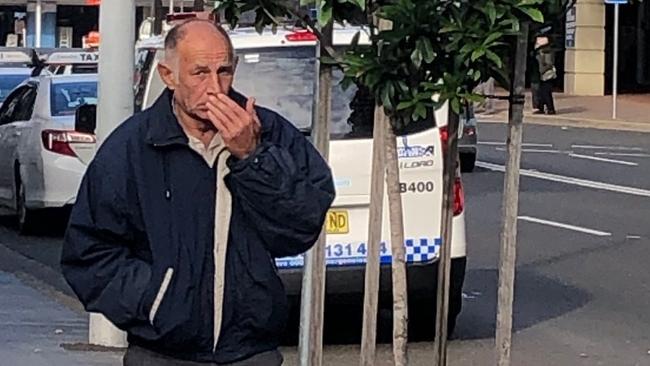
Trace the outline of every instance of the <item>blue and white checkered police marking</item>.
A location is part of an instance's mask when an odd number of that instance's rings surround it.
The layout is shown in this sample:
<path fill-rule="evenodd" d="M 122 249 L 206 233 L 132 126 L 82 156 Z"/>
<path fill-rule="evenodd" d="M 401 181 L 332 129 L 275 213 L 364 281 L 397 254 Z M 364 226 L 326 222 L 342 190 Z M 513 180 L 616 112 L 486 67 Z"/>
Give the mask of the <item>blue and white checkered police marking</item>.
<path fill-rule="evenodd" d="M 326 262 L 328 266 L 340 266 L 363 265 L 366 261 L 366 243 L 333 243 L 327 245 L 328 250 L 325 252 L 331 254 L 326 257 Z M 441 238 L 431 239 L 426 238 L 414 239 L 409 238 L 405 240 L 405 248 L 406 262 L 411 263 L 428 262 L 438 257 L 441 242 Z M 298 255 L 300 256 L 280 258 L 276 259 L 276 263 L 279 268 L 298 268 L 304 266 L 304 255 Z M 392 259 L 387 242 L 382 242 L 380 260 L 381 264 L 390 264 Z M 346 255 L 344 251 L 330 250 L 335 247 L 342 247 L 349 248 Z M 338 257 L 336 254 L 338 252 L 344 253 Z"/>

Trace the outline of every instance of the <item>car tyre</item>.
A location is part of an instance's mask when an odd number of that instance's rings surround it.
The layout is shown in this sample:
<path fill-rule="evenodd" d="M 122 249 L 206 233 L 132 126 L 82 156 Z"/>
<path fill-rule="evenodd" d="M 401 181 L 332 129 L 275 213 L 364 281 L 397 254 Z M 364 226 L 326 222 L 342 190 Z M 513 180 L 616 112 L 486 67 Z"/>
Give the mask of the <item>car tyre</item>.
<path fill-rule="evenodd" d="M 431 296 L 421 297 L 417 297 L 409 300 L 409 338 L 419 341 L 432 339 L 435 335 L 436 309 L 436 293 L 434 292 Z M 450 276 L 449 303 L 449 308 L 447 320 L 447 335 L 449 339 L 453 337 L 456 326 L 458 317 L 462 308 L 462 290 L 465 278 L 466 260 L 465 258 L 452 259 L 452 266 Z"/>
<path fill-rule="evenodd" d="M 461 153 L 460 155 L 461 171 L 467 173 L 471 172 L 474 170 L 476 162 L 476 153 Z"/>
<path fill-rule="evenodd" d="M 18 176 L 16 179 L 16 206 L 17 220 L 19 232 L 23 235 L 27 235 L 35 233 L 36 225 L 36 212 L 26 207 L 26 196 L 25 187 Z"/>

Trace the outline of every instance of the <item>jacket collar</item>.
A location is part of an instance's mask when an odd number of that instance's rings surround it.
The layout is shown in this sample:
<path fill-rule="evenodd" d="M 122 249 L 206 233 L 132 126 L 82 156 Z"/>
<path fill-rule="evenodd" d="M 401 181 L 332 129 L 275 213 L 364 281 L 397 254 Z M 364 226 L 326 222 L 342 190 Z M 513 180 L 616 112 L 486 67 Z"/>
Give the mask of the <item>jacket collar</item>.
<path fill-rule="evenodd" d="M 170 89 L 166 88 L 150 109 L 151 117 L 149 119 L 146 137 L 147 143 L 157 146 L 163 147 L 178 144 L 187 145 L 189 140 L 172 110 L 172 103 L 173 93 Z M 231 88 L 228 96 L 245 109 L 247 98 L 243 95 Z"/>
<path fill-rule="evenodd" d="M 148 122 L 146 141 L 155 146 L 166 146 L 178 144 L 187 145 L 188 139 L 172 110 L 172 103 L 173 93 L 170 89 L 166 88 L 161 95 L 152 106 L 149 111 L 151 115 Z"/>

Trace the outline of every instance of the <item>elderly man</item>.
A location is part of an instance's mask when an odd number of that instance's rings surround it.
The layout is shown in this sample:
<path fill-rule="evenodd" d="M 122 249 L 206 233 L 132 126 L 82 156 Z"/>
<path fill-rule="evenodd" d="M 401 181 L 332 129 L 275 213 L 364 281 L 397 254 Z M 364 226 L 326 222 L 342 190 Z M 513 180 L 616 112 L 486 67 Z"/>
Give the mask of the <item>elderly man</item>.
<path fill-rule="evenodd" d="M 309 249 L 318 237 L 327 211 L 335 197 L 330 169 L 311 144 L 289 122 L 270 110 L 255 106 L 255 100 L 241 95 L 232 89 L 236 60 L 229 37 L 224 30 L 205 20 L 190 20 L 172 29 L 165 39 L 166 56 L 158 71 L 168 88 L 151 108 L 128 119 L 105 141 L 89 168 L 81 186 L 66 235 L 61 266 L 65 277 L 88 311 L 101 313 L 128 334 L 129 347 L 124 358 L 124 365 L 280 365 L 283 359 L 277 349 L 288 311 L 286 296 L 274 262 L 275 257 L 296 255 Z"/>

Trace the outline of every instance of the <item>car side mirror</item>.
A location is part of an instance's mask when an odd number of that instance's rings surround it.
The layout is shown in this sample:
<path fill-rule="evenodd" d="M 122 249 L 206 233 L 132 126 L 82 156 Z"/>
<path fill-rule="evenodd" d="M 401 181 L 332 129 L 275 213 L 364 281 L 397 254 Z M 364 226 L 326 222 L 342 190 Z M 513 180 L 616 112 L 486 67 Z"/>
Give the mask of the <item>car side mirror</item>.
<path fill-rule="evenodd" d="M 75 131 L 83 133 L 94 134 L 96 127 L 96 112 L 97 106 L 93 104 L 84 104 L 77 108 L 75 112 Z"/>

